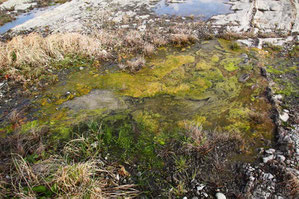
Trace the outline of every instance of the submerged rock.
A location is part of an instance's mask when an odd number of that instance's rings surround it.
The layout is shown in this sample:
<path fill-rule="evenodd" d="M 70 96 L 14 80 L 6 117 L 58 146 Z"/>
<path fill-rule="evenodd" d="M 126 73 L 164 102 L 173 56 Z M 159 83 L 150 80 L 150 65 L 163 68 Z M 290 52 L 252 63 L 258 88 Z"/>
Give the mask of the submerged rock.
<path fill-rule="evenodd" d="M 239 78 L 239 82 L 242 82 L 243 83 L 247 81 L 250 77 L 250 75 L 248 74 L 242 74 Z"/>
<path fill-rule="evenodd" d="M 103 109 L 112 110 L 123 109 L 127 108 L 126 104 L 111 91 L 105 90 L 93 90 L 88 94 L 63 103 L 61 107 L 69 108 L 76 111 L 81 110 L 86 110 Z"/>

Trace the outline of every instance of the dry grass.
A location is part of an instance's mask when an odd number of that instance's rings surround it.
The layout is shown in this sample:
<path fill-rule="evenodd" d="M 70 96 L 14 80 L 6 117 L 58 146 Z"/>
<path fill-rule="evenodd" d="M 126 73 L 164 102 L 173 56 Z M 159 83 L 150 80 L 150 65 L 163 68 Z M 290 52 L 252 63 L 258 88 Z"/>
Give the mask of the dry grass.
<path fill-rule="evenodd" d="M 0 43 L 0 70 L 3 71 L 13 79 L 19 82 L 23 82 L 30 81 L 26 75 L 21 72 L 26 71 L 34 70 L 36 75 L 40 75 L 44 69 L 53 61 L 61 60 L 68 55 L 81 55 L 92 58 L 99 59 L 105 59 L 109 57 L 108 53 L 102 49 L 102 44 L 101 40 L 97 38 L 76 33 L 56 34 L 50 35 L 45 38 L 38 34 L 34 33 L 26 36 L 19 36 L 15 37 L 10 41 L 6 43 Z"/>
<path fill-rule="evenodd" d="M 289 191 L 289 193 L 290 193 L 292 197 L 297 198 L 299 197 L 299 183 L 298 174 L 297 176 L 292 173 L 293 172 L 287 171 L 286 177 L 287 179 L 285 181 L 286 187 Z"/>
<path fill-rule="evenodd" d="M 102 50 L 101 41 L 95 38 L 83 35 L 77 33 L 55 34 L 49 36 L 44 38 L 40 34 L 33 33 L 27 36 L 19 36 L 15 37 L 7 43 L 1 43 L 0 46 L 1 51 L 0 58 L 1 68 L 7 67 L 9 65 L 15 65 L 20 66 L 25 64 L 38 66 L 37 65 L 50 63 L 49 62 L 54 59 L 59 60 L 65 58 L 63 57 L 69 54 L 79 54 L 91 57 L 99 58 L 103 58 L 107 57 L 107 53 Z"/>
<path fill-rule="evenodd" d="M 243 138 L 238 134 L 221 133 L 204 131 L 203 132 L 202 127 L 194 124 L 190 124 L 189 122 L 185 122 L 185 127 L 187 136 L 191 139 L 191 142 L 186 144 L 186 147 L 187 151 L 191 151 L 195 149 L 197 151 L 201 153 L 205 154 L 214 149 L 215 147 L 220 145 L 219 143 L 225 144 L 226 143 L 231 143 L 231 147 L 240 149 L 245 147 L 244 144 L 245 142 Z"/>
<path fill-rule="evenodd" d="M 175 44 L 181 45 L 194 43 L 196 40 L 197 42 L 197 40 L 196 36 L 188 34 L 178 33 L 180 34 L 172 34 L 170 37 L 170 41 Z"/>
<path fill-rule="evenodd" d="M 131 72 L 136 72 L 138 71 L 145 66 L 146 60 L 142 57 L 138 57 L 136 58 L 135 58 L 131 60 L 127 60 L 126 63 L 127 64 L 122 64 L 122 63 L 118 65 L 121 70 L 127 70 Z"/>
<path fill-rule="evenodd" d="M 32 165 L 20 156 L 15 154 L 12 158 L 15 170 L 11 174 L 13 192 L 8 195 L 21 198 L 36 198 L 38 193 L 34 189 L 39 186 L 44 187 L 54 193 L 56 198 L 121 198 L 119 197 L 134 198 L 139 194 L 139 191 L 135 189 L 135 185 L 131 184 L 120 184 L 119 177 L 120 169 L 114 165 L 108 165 L 100 159 L 93 159 L 85 162 L 71 163 L 66 162 L 62 157 L 55 158 L 51 158 L 44 160 Z M 7 183 L 1 181 L 0 186 L 7 187 Z M 7 197 L 7 194 L 4 189 L 0 193 Z M 25 186 L 27 190 L 24 189 Z"/>
<path fill-rule="evenodd" d="M 153 37 L 152 41 L 154 45 L 160 47 L 158 46 L 163 46 L 167 44 L 167 40 L 161 36 L 157 36 Z"/>
<path fill-rule="evenodd" d="M 141 33 L 135 30 L 130 30 L 132 31 L 129 31 L 125 37 L 124 41 L 125 39 L 125 41 L 128 45 L 129 46 L 133 47 L 143 45 L 144 42 L 142 37 Z"/>
<path fill-rule="evenodd" d="M 143 50 L 144 54 L 148 56 L 154 54 L 155 50 L 155 46 L 154 45 L 149 43 L 145 43 L 144 46 Z"/>

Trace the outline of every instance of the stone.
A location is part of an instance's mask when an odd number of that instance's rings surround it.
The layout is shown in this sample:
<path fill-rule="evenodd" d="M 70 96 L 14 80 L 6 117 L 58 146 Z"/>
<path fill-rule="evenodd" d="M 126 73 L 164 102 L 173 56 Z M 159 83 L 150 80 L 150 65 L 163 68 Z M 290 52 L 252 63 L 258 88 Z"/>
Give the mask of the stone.
<path fill-rule="evenodd" d="M 273 99 L 276 100 L 282 100 L 283 98 L 284 97 L 280 94 L 278 95 L 273 96 Z"/>
<path fill-rule="evenodd" d="M 263 162 L 266 163 L 274 159 L 274 155 L 270 155 L 268 156 L 263 158 Z"/>
<path fill-rule="evenodd" d="M 279 116 L 279 117 L 282 121 L 287 122 L 289 118 L 289 117 L 288 113 L 284 112 L 280 115 Z"/>
<path fill-rule="evenodd" d="M 260 70 L 261 74 L 263 77 L 267 77 L 268 75 L 266 69 L 263 67 L 261 67 Z"/>
<path fill-rule="evenodd" d="M 216 194 L 216 198 L 219 199 L 226 199 L 226 197 L 223 193 L 219 192 L 217 193 Z"/>
<path fill-rule="evenodd" d="M 197 188 L 197 191 L 202 191 L 204 189 L 205 185 L 201 184 L 195 188 Z"/>
<path fill-rule="evenodd" d="M 274 154 L 276 150 L 272 148 L 271 148 L 267 150 L 266 149 L 265 153 L 270 154 Z"/>
<path fill-rule="evenodd" d="M 248 74 L 243 74 L 239 77 L 238 81 L 239 79 L 239 82 L 243 83 L 247 81 L 250 77 L 250 75 Z"/>
<path fill-rule="evenodd" d="M 277 155 L 277 159 L 281 162 L 284 162 L 286 160 L 285 156 L 281 155 Z"/>
<path fill-rule="evenodd" d="M 37 5 L 37 3 L 32 0 L 9 0 L 7 1 L 6 1 L 0 5 L 0 9 L 3 10 L 11 10 L 13 9 L 17 11 L 24 11 L 28 9 Z"/>

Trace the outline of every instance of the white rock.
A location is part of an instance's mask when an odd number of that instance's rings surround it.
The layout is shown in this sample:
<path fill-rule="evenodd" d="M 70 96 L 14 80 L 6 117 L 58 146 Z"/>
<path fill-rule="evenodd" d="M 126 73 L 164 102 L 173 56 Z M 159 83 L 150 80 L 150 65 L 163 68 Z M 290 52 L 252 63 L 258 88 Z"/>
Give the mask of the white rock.
<path fill-rule="evenodd" d="M 222 193 L 218 192 L 217 194 L 216 192 L 216 198 L 219 199 L 226 199 L 226 196 Z"/>
<path fill-rule="evenodd" d="M 271 148 L 265 151 L 267 154 L 271 154 L 275 153 L 276 150 Z"/>
<path fill-rule="evenodd" d="M 282 121 L 287 122 L 289 118 L 289 117 L 288 113 L 284 112 L 280 115 L 279 116 L 279 117 Z"/>
<path fill-rule="evenodd" d="M 273 96 L 273 99 L 276 100 L 282 100 L 283 98 L 284 97 L 280 94 L 278 95 Z"/>
<path fill-rule="evenodd" d="M 266 163 L 274 159 L 274 155 L 271 155 L 263 158 L 263 162 Z"/>
<path fill-rule="evenodd" d="M 284 162 L 286 160 L 285 156 L 281 155 L 278 155 L 277 158 L 280 162 Z"/>
<path fill-rule="evenodd" d="M 144 32 L 146 29 L 146 25 L 141 25 L 143 26 L 139 26 L 138 29 L 139 31 Z"/>
<path fill-rule="evenodd" d="M 201 184 L 198 186 L 197 187 L 197 191 L 200 191 L 204 189 L 205 185 Z"/>

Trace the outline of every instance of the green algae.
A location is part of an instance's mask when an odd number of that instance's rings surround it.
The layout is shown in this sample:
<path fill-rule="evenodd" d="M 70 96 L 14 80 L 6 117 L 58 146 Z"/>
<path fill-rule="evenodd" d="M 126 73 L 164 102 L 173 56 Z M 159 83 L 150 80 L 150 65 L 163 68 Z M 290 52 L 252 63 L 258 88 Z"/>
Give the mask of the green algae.
<path fill-rule="evenodd" d="M 218 39 L 219 45 L 220 43 L 221 48 L 217 48 L 226 52 L 234 54 L 238 54 L 243 53 L 247 51 L 245 48 L 241 48 L 236 42 L 222 39 Z"/>
<path fill-rule="evenodd" d="M 175 69 L 187 64 L 193 63 L 195 60 L 193 56 L 169 56 L 164 60 L 159 60 L 149 63 L 149 65 L 153 65 L 153 68 L 146 68 L 142 70 L 135 74 L 130 74 L 122 72 L 113 73 L 103 76 L 102 80 L 103 84 L 102 88 L 106 88 L 115 90 L 122 95 L 130 96 L 135 97 L 150 97 L 154 96 L 158 94 L 175 94 L 181 91 L 189 90 L 189 87 L 177 81 L 175 86 L 167 86 L 166 82 L 162 80 L 172 73 L 172 80 L 176 80 L 181 76 L 176 76 Z"/>
<path fill-rule="evenodd" d="M 238 66 L 242 60 L 239 55 L 244 49 L 237 50 L 225 49 L 226 47 L 216 45 L 224 51 L 215 50 L 215 42 L 211 42 L 200 49 L 187 48 L 183 51 L 166 48 L 159 54 L 147 59 L 146 67 L 135 73 L 129 73 L 121 71 L 102 71 L 92 67 L 70 74 L 67 79 L 45 92 L 42 98 L 37 102 L 42 109 L 36 114 L 39 121 L 50 126 L 55 135 L 53 139 L 64 139 L 70 135 L 71 131 L 70 126 L 75 125 L 87 119 L 109 114 L 112 110 L 103 109 L 91 110 L 83 109 L 79 111 L 63 106 L 68 102 L 90 93 L 93 89 L 109 90 L 122 101 L 126 101 L 128 107 L 127 111 L 132 114 L 132 119 L 145 129 L 155 134 L 155 141 L 160 144 L 166 143 L 165 135 L 161 134 L 165 129 L 178 128 L 183 128 L 186 123 L 201 126 L 205 129 L 216 129 L 220 131 L 232 131 L 240 133 L 251 139 L 260 136 L 269 136 L 261 132 L 271 132 L 272 127 L 269 121 L 266 126 L 255 124 L 251 118 L 252 112 L 250 107 L 255 107 L 259 97 L 263 93 L 263 89 L 253 90 L 248 89 L 244 95 L 244 89 L 260 82 L 260 78 L 253 78 L 245 84 L 238 82 L 238 77 L 243 70 L 250 70 L 256 65 L 249 63 L 242 68 Z M 131 141 L 122 139 L 117 142 L 123 148 L 131 148 Z M 256 109 L 266 113 L 269 107 Z M 120 136 L 128 136 L 127 129 Z M 106 139 L 111 141 L 111 136 L 108 132 Z M 258 69 L 252 72 L 259 74 Z"/>
<path fill-rule="evenodd" d="M 223 59 L 220 63 L 220 65 L 224 67 L 224 69 L 230 72 L 234 71 L 238 69 L 239 69 L 238 65 L 241 61 L 241 59 L 239 58 L 227 58 Z"/>
<path fill-rule="evenodd" d="M 204 61 L 200 61 L 202 62 L 198 62 L 196 65 L 196 68 L 200 70 L 207 70 L 211 68 L 212 66 L 206 62 Z"/>
<path fill-rule="evenodd" d="M 147 129 L 152 132 L 158 132 L 160 128 L 160 124 L 159 120 L 161 117 L 162 116 L 156 113 L 157 114 L 155 114 L 151 112 L 143 111 L 137 111 L 132 113 L 133 117 L 136 121 L 142 125 Z"/>

